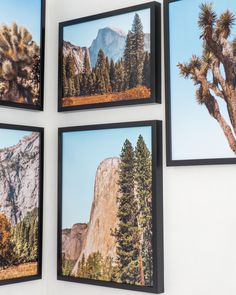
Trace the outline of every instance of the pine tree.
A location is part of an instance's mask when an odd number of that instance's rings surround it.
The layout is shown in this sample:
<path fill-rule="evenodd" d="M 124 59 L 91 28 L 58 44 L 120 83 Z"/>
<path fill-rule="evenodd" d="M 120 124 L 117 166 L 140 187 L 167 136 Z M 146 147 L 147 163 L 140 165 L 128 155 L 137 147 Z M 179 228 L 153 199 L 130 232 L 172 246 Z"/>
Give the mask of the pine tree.
<path fill-rule="evenodd" d="M 133 64 L 135 75 L 135 86 L 137 85 L 141 85 L 143 80 L 143 72 L 144 52 L 144 37 L 143 26 L 140 18 L 137 12 L 134 17 L 134 19 L 132 27 L 132 36 L 134 44 L 135 53 L 134 64 Z"/>
<path fill-rule="evenodd" d="M 113 92 L 117 91 L 115 89 L 115 64 L 112 58 L 110 62 L 110 67 L 109 71 L 110 81 L 112 92 Z"/>
<path fill-rule="evenodd" d="M 80 96 L 80 75 L 79 74 L 74 77 L 75 92 L 75 96 Z"/>
<path fill-rule="evenodd" d="M 146 52 L 145 55 L 143 69 L 143 85 L 149 88 L 150 88 L 150 72 L 151 74 L 150 65 L 150 53 Z"/>
<path fill-rule="evenodd" d="M 83 65 L 83 71 L 82 76 L 80 89 L 81 93 L 81 95 L 90 95 L 90 90 L 89 79 L 91 71 L 90 63 L 88 53 L 86 49 L 85 53 Z"/>
<path fill-rule="evenodd" d="M 143 26 L 140 17 L 136 12 L 133 22 L 132 26 L 132 30 L 127 33 L 124 55 L 125 80 L 125 88 L 128 89 L 135 87 L 138 85 L 142 85 L 143 81 L 143 74 L 144 56 L 145 58 L 144 51 L 144 37 Z"/>
<path fill-rule="evenodd" d="M 120 92 L 124 90 L 125 78 L 124 65 L 123 60 L 119 61 L 118 61 L 115 66 L 115 73 L 114 88 L 116 92 Z"/>
<path fill-rule="evenodd" d="M 132 145 L 127 138 L 123 146 L 120 157 L 121 161 L 120 166 L 119 176 L 120 196 L 118 199 L 118 211 L 117 216 L 119 221 L 118 226 L 113 234 L 115 236 L 117 245 L 116 251 L 117 255 L 117 261 L 119 270 L 117 276 L 117 280 L 123 283 L 134 284 L 139 284 L 140 280 L 139 264 L 140 240 L 140 232 L 138 226 L 138 204 L 135 195 L 135 157 Z"/>
<path fill-rule="evenodd" d="M 63 89 L 62 90 L 64 99 L 66 97 L 68 97 L 68 90 L 69 90 L 68 86 L 68 82 L 66 70 L 67 70 L 68 57 L 65 54 L 63 57 L 62 77 L 63 82 L 62 80 Z"/>
<path fill-rule="evenodd" d="M 153 264 L 152 241 L 152 171 L 151 154 L 145 143 L 144 138 L 140 135 L 138 139 L 137 144 L 135 150 L 135 169 L 136 195 L 138 200 L 139 206 L 139 225 L 142 231 L 141 242 L 141 251 L 143 274 L 144 272 L 145 285 L 151 286 L 153 283 Z"/>
<path fill-rule="evenodd" d="M 131 31 L 129 31 L 126 38 L 126 42 L 124 52 L 124 67 L 125 85 L 125 89 L 130 89 L 134 82 L 131 76 L 135 76 L 133 74 L 131 75 L 133 67 L 132 68 L 132 64 L 134 64 L 134 50 L 133 39 L 133 35 Z"/>
<path fill-rule="evenodd" d="M 96 93 L 101 94 L 107 93 L 109 91 L 110 81 L 109 76 L 109 72 L 105 55 L 102 49 L 100 49 L 98 53 L 98 56 L 95 68 L 95 71 L 97 80 L 96 89 Z"/>
<path fill-rule="evenodd" d="M 66 73 L 68 84 L 68 97 L 72 97 L 75 96 L 75 85 L 74 80 L 75 70 L 74 59 L 72 54 L 69 54 L 67 58 L 66 69 Z"/>

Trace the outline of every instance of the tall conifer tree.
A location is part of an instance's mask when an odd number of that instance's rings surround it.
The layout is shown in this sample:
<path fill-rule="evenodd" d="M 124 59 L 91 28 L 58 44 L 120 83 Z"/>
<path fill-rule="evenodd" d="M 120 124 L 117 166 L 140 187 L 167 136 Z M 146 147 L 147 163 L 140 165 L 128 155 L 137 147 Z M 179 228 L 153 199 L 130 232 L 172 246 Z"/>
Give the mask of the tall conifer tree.
<path fill-rule="evenodd" d="M 135 54 L 134 60 L 134 64 L 133 64 L 135 76 L 134 83 L 136 84 L 133 86 L 140 85 L 141 85 L 143 80 L 143 72 L 144 52 L 144 37 L 143 26 L 140 18 L 137 12 L 134 17 L 134 19 L 132 27 L 132 34 L 134 49 L 135 49 L 134 56 Z"/>
<path fill-rule="evenodd" d="M 143 69 L 143 85 L 149 88 L 150 88 L 150 72 L 151 74 L 150 67 L 150 53 L 146 52 L 145 55 Z"/>
<path fill-rule="evenodd" d="M 135 197 L 135 157 L 134 150 L 130 141 L 127 138 L 121 151 L 120 160 L 121 158 L 119 176 L 120 196 L 118 199 L 118 211 L 117 215 L 119 222 L 118 227 L 113 234 L 116 238 L 117 245 L 116 252 L 117 250 L 118 274 L 118 280 L 123 283 L 134 284 L 138 284 L 140 281 L 139 262 L 140 242 L 140 232 L 138 226 L 138 205 L 137 200 Z"/>
<path fill-rule="evenodd" d="M 81 95 L 90 95 L 90 90 L 89 79 L 90 73 L 91 71 L 89 58 L 87 50 L 86 49 L 83 64 L 83 71 L 82 76 L 80 89 L 81 93 Z"/>
<path fill-rule="evenodd" d="M 115 88 L 115 65 L 113 59 L 111 59 L 110 64 L 109 74 L 110 78 L 110 82 L 112 91 L 116 91 Z"/>
<path fill-rule="evenodd" d="M 135 169 L 136 195 L 138 200 L 139 206 L 139 225 L 141 229 L 142 233 L 141 238 L 141 252 L 143 271 L 144 273 L 145 285 L 153 285 L 153 264 L 152 241 L 152 171 L 151 154 L 141 134 L 138 139 L 137 144 L 135 150 L 135 155 L 136 161 Z"/>
<path fill-rule="evenodd" d="M 102 49 L 100 49 L 98 53 L 98 56 L 95 68 L 96 75 L 97 81 L 96 93 L 101 94 L 107 93 L 109 89 L 110 82 L 109 77 L 109 72 L 105 55 Z"/>

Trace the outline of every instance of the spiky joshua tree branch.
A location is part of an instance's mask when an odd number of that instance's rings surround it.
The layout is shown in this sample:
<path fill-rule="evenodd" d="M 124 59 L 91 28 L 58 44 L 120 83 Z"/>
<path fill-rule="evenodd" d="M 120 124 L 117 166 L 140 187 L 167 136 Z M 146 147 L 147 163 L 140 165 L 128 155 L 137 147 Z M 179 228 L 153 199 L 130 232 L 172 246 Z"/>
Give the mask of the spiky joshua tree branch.
<path fill-rule="evenodd" d="M 32 36 L 25 27 L 18 27 L 16 23 L 13 23 L 10 27 L 3 25 L 0 26 L 0 99 L 3 100 L 28 103 L 37 103 L 39 96 L 39 87 L 38 74 L 34 72 L 39 70 L 39 46 L 32 40 Z"/>
<path fill-rule="evenodd" d="M 212 4 L 206 3 L 208 4 L 201 4 L 198 22 L 198 26 L 203 31 L 200 37 L 203 41 L 203 52 L 201 57 L 193 55 L 189 62 L 185 63 L 180 63 L 177 65 L 180 70 L 180 74 L 185 78 L 189 78 L 193 81 L 197 88 L 196 95 L 197 102 L 202 105 L 205 105 L 210 115 L 218 122 L 226 137 L 229 145 L 233 152 L 236 154 L 236 37 L 233 41 L 229 39 L 233 25 L 235 24 L 235 17 L 233 13 L 228 10 L 217 16 L 213 9 Z M 228 113 L 230 120 L 229 125 L 221 113 L 220 107 L 218 102 L 221 98 L 226 104 Z"/>

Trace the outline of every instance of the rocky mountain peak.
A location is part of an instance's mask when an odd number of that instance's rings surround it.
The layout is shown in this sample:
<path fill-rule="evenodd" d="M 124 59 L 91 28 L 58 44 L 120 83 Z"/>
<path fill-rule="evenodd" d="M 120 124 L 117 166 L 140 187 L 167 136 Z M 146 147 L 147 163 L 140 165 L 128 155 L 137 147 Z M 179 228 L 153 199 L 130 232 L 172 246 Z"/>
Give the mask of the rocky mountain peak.
<path fill-rule="evenodd" d="M 115 61 L 119 60 L 122 57 L 125 45 L 126 35 L 125 33 L 118 29 L 109 27 L 104 27 L 106 28 L 99 29 L 98 33 L 96 37 L 93 41 L 89 49 L 90 54 L 90 58 L 92 66 L 95 66 L 97 58 L 98 53 L 100 49 L 103 49 L 105 55 L 109 57 L 110 60 L 111 58 Z"/>
<path fill-rule="evenodd" d="M 87 224 L 83 224 L 79 223 L 78 224 L 74 224 L 72 228 L 70 229 L 64 229 L 62 232 L 62 252 L 65 256 L 65 258 L 72 261 L 77 260 L 80 254 L 82 249 L 82 245 L 87 228 Z"/>
<path fill-rule="evenodd" d="M 75 62 L 75 66 L 76 70 L 75 73 L 76 75 L 81 72 L 83 71 L 83 67 L 85 55 L 87 51 L 87 54 L 90 61 L 90 58 L 89 51 L 87 47 L 82 47 L 71 44 L 70 42 L 64 41 L 63 46 L 63 56 L 73 55 Z"/>

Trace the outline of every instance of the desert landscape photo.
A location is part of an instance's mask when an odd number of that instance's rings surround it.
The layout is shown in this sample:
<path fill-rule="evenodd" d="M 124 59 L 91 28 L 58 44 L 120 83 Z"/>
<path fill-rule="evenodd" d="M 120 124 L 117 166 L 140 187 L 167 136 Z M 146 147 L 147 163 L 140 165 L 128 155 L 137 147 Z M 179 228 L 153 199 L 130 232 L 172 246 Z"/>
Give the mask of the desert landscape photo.
<path fill-rule="evenodd" d="M 139 11 L 96 20 L 63 27 L 63 36 L 62 53 L 63 57 L 62 68 L 62 106 L 74 106 L 104 103 L 126 100 L 149 99 L 151 95 L 150 82 L 150 9 L 145 9 Z"/>
<path fill-rule="evenodd" d="M 36 0 L 32 1 L 24 0 L 20 1 L 16 0 L 1 0 L 0 23 L 0 101 L 37 106 L 41 105 L 40 96 L 40 56 L 41 12 L 41 0 Z"/>
<path fill-rule="evenodd" d="M 39 236 L 39 214 L 38 210 L 39 204 L 39 149 L 40 141 L 38 132 L 33 132 L 5 129 L 0 128 L 0 281 L 7 280 L 36 275 L 38 274 Z"/>
<path fill-rule="evenodd" d="M 169 6 L 171 18 L 170 23 L 170 54 L 171 110 L 171 132 L 172 154 L 173 160 L 198 160 L 207 159 L 214 160 L 235 159 L 236 153 L 236 71 L 236 2 L 219 0 L 209 1 L 198 0 L 194 1 L 183 0 L 171 2 Z M 182 33 L 185 27 L 190 28 L 183 35 Z M 182 13 L 185 17 L 181 18 Z"/>
<path fill-rule="evenodd" d="M 153 257 L 152 240 L 153 236 L 152 221 L 152 163 L 151 140 L 151 126 L 110 129 L 91 131 L 83 131 L 67 132 L 63 134 L 63 178 L 61 248 L 61 276 L 68 277 L 141 286 L 153 286 Z M 96 144 L 96 154 L 93 148 Z"/>

